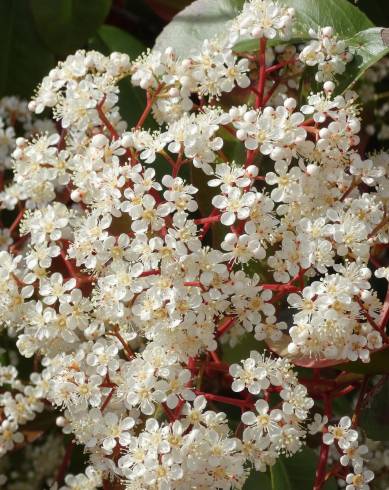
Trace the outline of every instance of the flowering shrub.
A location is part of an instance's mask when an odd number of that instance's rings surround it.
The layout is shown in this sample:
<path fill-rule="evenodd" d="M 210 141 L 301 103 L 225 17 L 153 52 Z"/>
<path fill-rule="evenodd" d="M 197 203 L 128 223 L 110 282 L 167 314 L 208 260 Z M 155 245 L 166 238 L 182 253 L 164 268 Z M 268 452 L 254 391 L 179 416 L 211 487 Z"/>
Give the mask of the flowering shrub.
<path fill-rule="evenodd" d="M 361 130 L 363 100 L 348 85 L 346 75 L 357 79 L 387 51 L 379 28 L 355 34 L 357 39 L 374 36 L 375 58 L 358 61 L 358 51 L 331 26 L 307 26 L 310 39 L 297 37 L 301 14 L 286 2 L 249 0 L 223 30 L 185 57 L 171 48 L 149 51 L 133 61 L 126 54 L 79 50 L 62 61 L 44 78 L 28 107 L 34 113 L 50 112 L 54 121 L 34 117 L 22 102 L 10 97 L 1 101 L 1 168 L 4 184 L 0 199 L 5 218 L 0 237 L 0 318 L 9 351 L 0 370 L 0 456 L 24 450 L 26 475 L 15 484 L 5 462 L 3 480 L 13 488 L 108 489 L 197 489 L 286 488 L 284 465 L 303 454 L 314 455 L 316 467 L 308 477 L 314 490 L 342 481 L 347 490 L 368 489 L 375 473 L 388 465 L 371 456 L 387 450 L 385 444 L 373 443 L 360 427 L 362 411 L 385 384 L 387 368 L 376 367 L 388 345 L 389 295 L 382 299 L 376 290 L 377 278 L 389 279 L 384 257 L 389 237 L 388 216 L 389 154 L 384 151 L 368 155 Z M 119 83 L 127 78 L 146 92 L 145 109 L 132 129 L 120 115 Z M 86 468 L 76 475 L 68 473 L 70 461 L 79 446 L 85 452 Z M 377 80 L 373 67 L 360 85 L 362 94 Z M 336 405 L 340 396 L 354 404 L 338 417 Z M 17 356 L 24 358 L 29 377 L 18 371 Z M 45 433 L 47 438 L 35 447 L 28 445 Z"/>

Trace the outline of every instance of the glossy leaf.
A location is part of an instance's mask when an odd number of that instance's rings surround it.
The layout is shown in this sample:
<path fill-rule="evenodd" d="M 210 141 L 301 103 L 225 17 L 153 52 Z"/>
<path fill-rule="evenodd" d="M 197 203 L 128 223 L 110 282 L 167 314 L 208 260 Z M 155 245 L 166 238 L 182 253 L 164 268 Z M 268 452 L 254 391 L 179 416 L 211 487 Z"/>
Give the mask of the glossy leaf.
<path fill-rule="evenodd" d="M 31 8 L 36 27 L 40 37 L 49 49 L 56 54 L 62 56 L 70 53 L 83 46 L 87 41 L 89 37 L 93 35 L 102 23 L 109 12 L 112 0 L 30 0 Z"/>
<path fill-rule="evenodd" d="M 23 97 L 30 98 L 35 88 L 41 80 L 54 65 L 55 61 L 54 57 L 44 45 L 36 32 L 30 10 L 28 0 L 1 0 L 0 5 L 0 43 L 1 47 L 0 66 L 0 96 L 17 94 Z"/>
<path fill-rule="evenodd" d="M 346 73 L 339 79 L 338 92 L 342 92 L 363 75 L 368 68 L 389 52 L 388 48 L 382 41 L 382 28 L 374 28 L 372 23 L 363 12 L 347 0 L 279 0 L 282 5 L 295 8 L 296 17 L 292 42 L 296 43 L 310 39 L 309 30 L 331 25 L 339 37 L 346 40 L 354 57 L 353 61 L 347 66 Z M 157 39 L 156 46 L 160 50 L 172 45 L 183 56 L 190 54 L 192 49 L 199 48 L 204 40 L 224 31 L 226 23 L 236 15 L 243 4 L 243 0 L 197 0 L 173 18 L 172 22 L 166 27 Z M 241 51 L 256 51 L 258 47 L 258 40 L 241 41 L 235 48 Z M 272 40 L 270 44 L 276 44 L 284 41 Z"/>
<path fill-rule="evenodd" d="M 347 0 L 279 0 L 279 3 L 289 7 L 295 8 L 296 14 L 296 20 L 294 30 L 294 36 L 303 39 L 309 37 L 308 32 L 310 28 L 317 30 L 319 27 L 332 26 L 337 34 L 342 38 L 348 38 L 360 31 L 373 27 L 374 25 L 362 11 L 358 7 Z"/>
<path fill-rule="evenodd" d="M 293 37 L 290 42 L 296 43 L 310 39 L 309 29 L 319 30 L 319 27 L 332 26 L 340 38 L 346 39 L 363 30 L 374 27 L 374 25 L 363 12 L 347 0 L 279 0 L 279 3 L 295 9 L 295 19 L 293 29 Z M 258 48 L 258 42 L 254 40 L 240 42 L 237 49 L 249 51 L 256 51 Z M 280 40 L 271 40 L 270 45 L 279 44 Z"/>
<path fill-rule="evenodd" d="M 157 39 L 156 48 L 161 49 L 171 46 L 177 49 L 180 54 L 185 55 L 189 54 L 192 48 L 197 48 L 201 46 L 202 41 L 224 31 L 226 22 L 234 18 L 242 7 L 244 0 L 196 0 L 174 17 L 172 21 L 163 31 Z M 296 18 L 294 29 L 293 41 L 298 42 L 309 38 L 308 32 L 310 28 L 317 29 L 321 26 L 332 25 L 341 38 L 349 38 L 361 31 L 373 27 L 372 23 L 364 13 L 347 0 L 282 0 L 278 1 L 288 7 L 294 7 L 296 11 Z M 251 50 L 258 50 L 258 40 L 252 40 L 239 45 L 240 49 Z M 270 43 L 275 44 L 280 41 Z"/>
<path fill-rule="evenodd" d="M 340 83 L 336 90 L 341 92 L 352 84 L 362 76 L 367 69 L 383 57 L 389 53 L 389 47 L 383 43 L 383 28 L 372 28 L 357 33 L 346 42 L 354 56 L 353 60 L 347 65 L 346 72 L 340 79 Z"/>
<path fill-rule="evenodd" d="M 225 30 L 226 23 L 237 15 L 240 9 L 243 4 L 243 0 L 196 0 L 191 4 L 176 15 L 173 19 L 164 29 L 158 37 L 156 41 L 156 48 L 162 50 L 168 47 L 174 47 L 179 55 L 185 56 L 189 55 L 193 49 L 197 49 L 201 47 L 202 43 L 205 39 L 209 39 Z"/>
<path fill-rule="evenodd" d="M 240 361 L 249 357 L 252 350 L 255 350 L 259 352 L 263 352 L 265 350 L 266 346 L 264 342 L 255 339 L 252 334 L 246 333 L 240 337 L 239 343 L 235 346 L 231 347 L 227 344 L 223 345 L 223 355 L 222 357 L 223 361 L 230 363 L 239 363 Z"/>

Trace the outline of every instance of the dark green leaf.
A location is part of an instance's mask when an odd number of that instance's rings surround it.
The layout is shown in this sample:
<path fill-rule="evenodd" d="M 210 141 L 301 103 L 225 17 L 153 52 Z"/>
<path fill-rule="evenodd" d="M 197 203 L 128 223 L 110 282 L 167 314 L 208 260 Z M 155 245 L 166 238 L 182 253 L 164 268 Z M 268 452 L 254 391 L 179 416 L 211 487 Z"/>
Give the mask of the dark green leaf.
<path fill-rule="evenodd" d="M 243 487 L 243 490 L 272 490 L 271 481 L 267 473 L 252 471 L 249 477 L 246 481 Z"/>
<path fill-rule="evenodd" d="M 270 469 L 271 480 L 272 490 L 281 490 L 279 489 L 288 490 L 293 490 L 292 484 L 290 479 L 290 475 L 287 474 L 287 471 L 284 463 L 283 458 L 280 457 L 277 461 L 275 465 L 273 465 Z"/>
<path fill-rule="evenodd" d="M 237 363 L 244 359 L 249 358 L 251 350 L 255 350 L 259 352 L 263 352 L 265 350 L 266 346 L 264 342 L 257 341 L 252 334 L 247 333 L 241 336 L 239 342 L 236 346 L 230 347 L 227 343 L 223 347 L 223 353 L 222 357 L 223 361 L 230 363 Z"/>
<path fill-rule="evenodd" d="M 380 441 L 389 440 L 389 386 L 386 379 L 386 382 L 381 390 L 373 398 L 369 406 L 364 409 L 360 418 L 360 426 L 365 429 L 367 436 L 371 439 Z"/>
<path fill-rule="evenodd" d="M 104 20 L 110 10 L 111 0 L 30 0 L 33 16 L 37 30 L 42 40 L 51 51 L 60 56 L 63 56 L 80 48 L 86 43 L 89 37 L 93 35 Z"/>
<path fill-rule="evenodd" d="M 283 457 L 283 456 L 278 459 L 276 464 L 270 469 L 271 474 L 272 490 L 312 490 L 314 483 L 315 476 L 318 460 L 318 456 L 312 449 L 305 447 L 302 451 L 289 458 Z M 337 486 L 334 480 L 329 480 L 324 487 L 324 490 L 336 490 Z"/>
<path fill-rule="evenodd" d="M 1 48 L 0 65 L 0 96 L 17 94 L 27 98 L 31 97 L 36 86 L 52 67 L 55 63 L 54 57 L 41 41 L 34 27 L 28 0 L 1 0 L 0 5 L 0 44 Z"/>
<path fill-rule="evenodd" d="M 180 10 L 187 5 L 191 3 L 191 0 L 146 0 L 149 4 L 153 6 L 157 6 L 157 5 L 163 8 L 167 8 L 176 10 L 176 11 Z"/>
<path fill-rule="evenodd" d="M 129 55 L 131 59 L 137 58 L 140 54 L 146 50 L 145 45 L 137 39 L 128 33 L 116 27 L 108 25 L 104 25 L 99 28 L 97 35 L 107 47 L 109 48 L 110 52 L 115 51 L 125 53 Z"/>

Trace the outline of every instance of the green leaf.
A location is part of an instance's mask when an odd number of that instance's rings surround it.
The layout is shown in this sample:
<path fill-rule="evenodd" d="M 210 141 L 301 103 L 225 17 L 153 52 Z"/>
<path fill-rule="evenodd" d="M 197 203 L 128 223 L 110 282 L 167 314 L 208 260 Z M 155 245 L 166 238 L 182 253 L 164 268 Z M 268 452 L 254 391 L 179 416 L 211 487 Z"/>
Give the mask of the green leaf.
<path fill-rule="evenodd" d="M 250 475 L 243 486 L 243 490 L 272 490 L 271 481 L 267 473 L 261 472 L 252 471 Z"/>
<path fill-rule="evenodd" d="M 350 51 L 354 56 L 353 60 L 347 65 L 345 74 L 340 79 L 340 83 L 337 87 L 337 92 L 342 92 L 362 76 L 367 69 L 383 57 L 389 53 L 389 48 L 384 44 L 382 36 L 383 28 L 371 28 L 366 30 L 359 32 L 347 40 Z"/>
<path fill-rule="evenodd" d="M 82 47 L 104 21 L 111 7 L 111 0 L 30 0 L 33 16 L 37 30 L 42 40 L 51 51 L 60 56 L 66 55 Z"/>
<path fill-rule="evenodd" d="M 116 27 L 112 26 L 104 25 L 97 32 L 96 36 L 90 40 L 89 47 L 99 51 L 106 55 L 116 51 L 128 54 L 132 60 L 137 58 L 146 48 L 140 41 L 126 32 Z M 145 108 L 146 100 L 145 92 L 139 88 L 132 85 L 128 77 L 119 83 L 120 92 L 119 97 L 119 106 L 122 117 L 126 120 L 130 127 L 134 126 Z M 147 119 L 150 125 L 151 118 Z"/>
<path fill-rule="evenodd" d="M 180 55 L 188 55 L 193 48 L 199 48 L 203 40 L 225 31 L 225 24 L 238 14 L 245 0 L 196 0 L 189 6 L 176 15 L 171 22 L 162 32 L 157 39 L 156 48 L 161 49 L 171 46 L 175 48 Z M 310 38 L 308 32 L 310 28 L 316 29 L 326 26 L 333 26 L 339 37 L 345 39 L 350 38 L 360 31 L 375 27 L 365 14 L 347 0 L 278 0 L 287 7 L 294 7 L 296 11 L 296 18 L 294 26 L 294 33 L 292 42 L 299 42 Z M 258 50 L 258 40 L 249 40 L 238 44 L 238 49 L 247 50 Z M 273 40 L 270 44 L 278 44 L 280 40 Z"/>
<path fill-rule="evenodd" d="M 270 468 L 271 481 L 272 489 L 277 490 L 283 489 L 284 490 L 293 490 L 292 483 L 291 485 L 290 475 L 288 475 L 283 459 L 280 457 L 277 461 L 275 465 Z"/>
<path fill-rule="evenodd" d="M 199 49 L 205 39 L 210 39 L 215 35 L 225 31 L 226 23 L 237 15 L 240 9 L 243 4 L 243 0 L 196 0 L 191 4 L 176 15 L 173 19 L 163 30 L 156 40 L 155 48 L 163 50 L 169 47 L 173 47 L 179 55 L 186 56 L 194 49 Z"/>
<path fill-rule="evenodd" d="M 103 25 L 98 30 L 97 34 L 103 43 L 108 47 L 110 52 L 115 51 L 128 54 L 131 59 L 137 58 L 140 54 L 146 50 L 146 48 L 144 44 L 133 36 L 126 32 L 116 27 L 108 25 Z"/>
<path fill-rule="evenodd" d="M 282 456 L 278 459 L 275 465 L 266 473 L 252 471 L 242 490 L 312 490 L 314 483 L 316 469 L 318 461 L 318 455 L 310 447 L 305 447 L 303 450 L 290 458 Z M 323 490 L 337 490 L 336 481 L 332 478 L 324 485 Z"/>
<path fill-rule="evenodd" d="M 270 468 L 272 486 L 272 490 L 312 490 L 314 484 L 315 476 L 318 460 L 318 456 L 310 447 L 305 447 L 302 451 L 289 458 L 282 456 L 278 459 L 275 465 Z M 331 478 L 323 488 L 323 490 L 336 490 L 337 486 L 334 480 Z"/>
<path fill-rule="evenodd" d="M 317 30 L 319 27 L 332 26 L 339 37 L 345 39 L 350 37 L 360 31 L 374 27 L 373 23 L 369 19 L 358 7 L 347 0 L 278 0 L 280 4 L 284 4 L 285 6 L 295 8 L 296 14 L 296 20 L 294 30 L 294 36 L 303 39 L 310 38 L 308 32 L 310 28 Z"/>
<path fill-rule="evenodd" d="M 292 45 L 310 39 L 309 29 L 319 30 L 319 27 L 332 26 L 340 39 L 345 39 L 350 38 L 360 31 L 374 27 L 374 25 L 363 12 L 347 0 L 279 0 L 279 4 L 283 4 L 287 7 L 294 7 L 296 12 L 293 33 L 293 38 L 289 41 Z M 236 47 L 237 50 L 246 51 L 257 51 L 258 47 L 258 40 L 247 40 L 239 43 Z M 270 45 L 282 44 L 286 42 L 275 39 L 269 42 Z"/>
<path fill-rule="evenodd" d="M 345 74 L 339 78 L 338 92 L 342 92 L 362 76 L 368 68 L 389 52 L 388 47 L 384 45 L 382 38 L 382 29 L 374 27 L 372 23 L 363 12 L 347 0 L 279 0 L 279 3 L 295 8 L 296 14 L 292 43 L 309 40 L 309 29 L 317 30 L 319 27 L 332 26 L 340 39 L 346 40 L 354 57 L 353 61 L 347 66 Z M 187 56 L 193 49 L 200 48 L 203 40 L 225 31 L 225 24 L 237 15 L 243 4 L 243 0 L 197 0 L 173 18 L 172 22 L 165 28 L 157 39 L 156 48 L 161 49 L 171 46 L 175 48 L 180 55 Z M 259 48 L 257 39 L 239 42 L 235 49 L 243 51 L 255 51 Z M 285 41 L 273 40 L 268 43 L 274 45 Z"/>
<path fill-rule="evenodd" d="M 387 379 L 381 391 L 374 396 L 370 405 L 363 410 L 360 419 L 360 426 L 365 429 L 367 436 L 371 439 L 379 441 L 384 441 L 389 440 L 389 387 Z"/>
<path fill-rule="evenodd" d="M 0 96 L 17 94 L 21 96 L 29 98 L 40 81 L 55 64 L 54 57 L 41 41 L 34 27 L 28 0 L 1 0 L 0 5 L 0 44 L 1 48 L 0 65 Z"/>

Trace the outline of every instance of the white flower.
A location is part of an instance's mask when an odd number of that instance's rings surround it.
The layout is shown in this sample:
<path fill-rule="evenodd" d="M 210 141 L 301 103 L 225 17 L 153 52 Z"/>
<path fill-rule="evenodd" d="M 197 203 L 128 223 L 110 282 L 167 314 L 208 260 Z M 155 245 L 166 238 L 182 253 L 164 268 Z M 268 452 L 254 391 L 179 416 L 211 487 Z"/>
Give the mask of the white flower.
<path fill-rule="evenodd" d="M 250 393 L 255 394 L 259 394 L 261 390 L 268 388 L 270 383 L 267 377 L 267 370 L 257 366 L 256 360 L 251 357 L 243 361 L 243 367 L 237 364 L 232 364 L 229 369 L 229 371 L 234 380 L 231 386 L 232 390 L 236 392 L 242 391 L 247 388 Z"/>
<path fill-rule="evenodd" d="M 6 419 L 1 422 L 0 428 L 0 454 L 3 455 L 14 448 L 16 444 L 21 444 L 24 439 L 23 433 L 18 431 L 19 428 L 17 422 L 13 420 Z"/>
<path fill-rule="evenodd" d="M 328 445 L 333 444 L 335 440 L 336 440 L 340 448 L 344 450 L 349 448 L 358 438 L 358 434 L 356 430 L 351 429 L 351 418 L 345 416 L 340 419 L 339 425 L 335 426 L 329 425 L 327 433 L 323 434 L 323 442 Z"/>
<path fill-rule="evenodd" d="M 52 305 L 57 301 L 64 302 L 68 301 L 70 297 L 67 293 L 73 289 L 76 285 L 76 279 L 72 278 L 64 282 L 63 277 L 60 273 L 55 272 L 49 279 L 43 279 L 41 283 L 40 290 L 40 294 L 44 297 L 43 300 L 45 304 Z"/>
<path fill-rule="evenodd" d="M 250 428 L 250 431 L 256 439 L 260 439 L 264 435 L 268 434 L 270 438 L 278 435 L 281 431 L 281 426 L 279 423 L 283 417 L 282 411 L 277 409 L 269 410 L 269 404 L 264 400 L 259 400 L 255 403 L 256 413 L 252 412 L 244 412 L 241 417 L 243 423 Z"/>
<path fill-rule="evenodd" d="M 334 33 L 332 27 L 329 26 L 319 29 L 317 33 L 311 28 L 310 34 L 313 39 L 301 52 L 299 56 L 300 60 L 309 66 L 313 66 L 318 65 L 318 70 L 314 78 L 319 82 L 325 82 L 333 79 L 335 75 L 344 73 L 346 64 L 350 62 L 353 57 L 347 49 L 346 41 L 338 40 Z"/>
<path fill-rule="evenodd" d="M 309 409 L 313 406 L 314 400 L 307 396 L 307 388 L 302 385 L 298 385 L 294 387 L 290 387 L 283 389 L 280 393 L 281 398 L 284 400 L 282 407 L 283 412 L 289 415 L 295 414 L 297 418 L 304 421 L 307 417 Z"/>
<path fill-rule="evenodd" d="M 216 196 L 212 199 L 212 203 L 215 207 L 224 211 L 221 216 L 221 222 L 226 226 L 233 225 L 236 219 L 242 220 L 247 218 L 249 216 L 250 206 L 255 202 L 255 194 L 252 192 L 243 192 L 238 188 L 233 188 L 228 191 L 227 196 L 220 195 Z"/>
<path fill-rule="evenodd" d="M 368 446 L 364 445 L 359 446 L 357 442 L 353 442 L 349 448 L 343 450 L 344 454 L 340 459 L 340 463 L 344 466 L 348 466 L 351 464 L 354 466 L 358 466 L 363 464 L 363 458 L 368 452 Z"/>
<path fill-rule="evenodd" d="M 232 44 L 238 40 L 238 36 L 248 36 L 256 38 L 266 37 L 272 39 L 278 36 L 282 38 L 288 38 L 291 33 L 291 27 L 294 15 L 294 9 L 290 8 L 283 8 L 275 2 L 268 0 L 251 0 L 244 3 L 242 12 L 233 22 L 230 29 L 230 39 Z"/>
<path fill-rule="evenodd" d="M 370 486 L 367 484 L 374 479 L 374 473 L 370 470 L 366 470 L 359 464 L 354 466 L 354 473 L 349 473 L 346 477 L 346 490 L 369 490 Z"/>
<path fill-rule="evenodd" d="M 319 413 L 315 413 L 314 415 L 313 422 L 308 425 L 309 431 L 310 434 L 313 435 L 318 434 L 316 433 L 322 432 L 323 428 L 328 422 L 328 418 L 327 416 L 323 416 Z"/>

